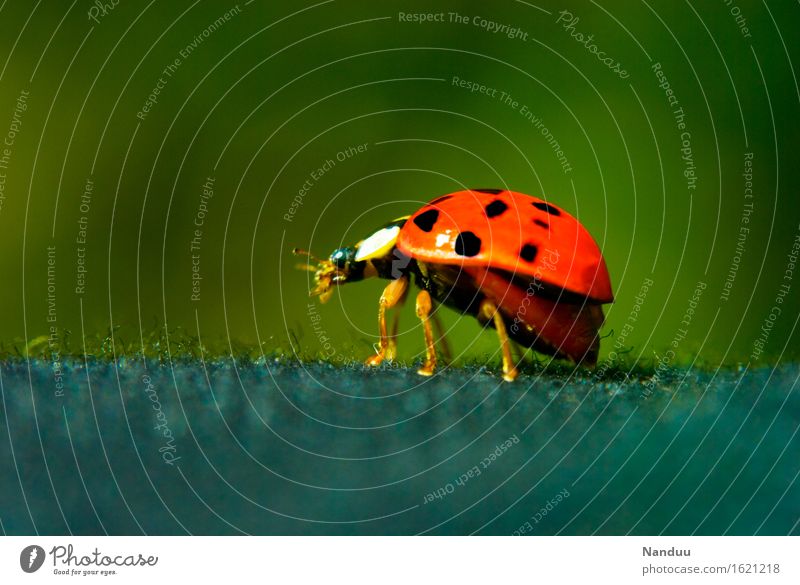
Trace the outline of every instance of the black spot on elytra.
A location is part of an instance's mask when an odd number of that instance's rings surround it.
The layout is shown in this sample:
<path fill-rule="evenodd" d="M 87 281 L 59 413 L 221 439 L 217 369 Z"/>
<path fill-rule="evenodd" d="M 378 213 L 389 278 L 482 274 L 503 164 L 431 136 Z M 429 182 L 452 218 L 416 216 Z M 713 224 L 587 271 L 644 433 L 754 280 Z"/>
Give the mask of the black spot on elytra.
<path fill-rule="evenodd" d="M 560 216 L 561 213 L 559 209 L 552 205 L 548 203 L 542 201 L 532 202 L 533 206 L 538 209 L 546 212 L 551 215 L 556 216 Z"/>
<path fill-rule="evenodd" d="M 439 211 L 436 209 L 430 209 L 420 214 L 413 219 L 413 223 L 423 231 L 426 232 L 431 232 L 439 217 Z"/>
<path fill-rule="evenodd" d="M 451 195 L 445 195 L 440 197 L 439 197 L 428 203 L 430 204 L 427 205 L 432 205 L 440 203 L 452 197 Z"/>
<path fill-rule="evenodd" d="M 504 213 L 509 207 L 503 201 L 496 199 L 488 204 L 485 208 L 486 215 L 490 218 L 496 217 Z"/>
<path fill-rule="evenodd" d="M 525 244 L 522 248 L 520 252 L 520 257 L 527 262 L 532 263 L 535 259 L 538 253 L 538 249 L 535 245 L 531 244 Z"/>
<path fill-rule="evenodd" d="M 488 194 L 498 194 L 504 191 L 503 189 L 470 189 L 473 191 Z"/>
<path fill-rule="evenodd" d="M 546 222 L 540 219 L 537 218 L 533 220 L 534 224 L 540 227 L 547 229 L 549 228 L 549 224 Z"/>
<path fill-rule="evenodd" d="M 466 231 L 461 233 L 456 237 L 454 249 L 459 256 L 473 257 L 479 254 L 481 249 L 481 240 L 472 232 Z"/>

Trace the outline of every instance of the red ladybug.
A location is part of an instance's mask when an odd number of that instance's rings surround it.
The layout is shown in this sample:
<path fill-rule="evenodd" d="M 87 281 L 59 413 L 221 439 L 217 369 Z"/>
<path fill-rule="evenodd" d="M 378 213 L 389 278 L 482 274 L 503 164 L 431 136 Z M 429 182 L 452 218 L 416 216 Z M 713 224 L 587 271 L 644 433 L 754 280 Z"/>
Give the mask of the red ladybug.
<path fill-rule="evenodd" d="M 517 375 L 508 339 L 543 353 L 593 366 L 597 360 L 599 345 L 598 331 L 604 320 L 601 304 L 614 302 L 610 279 L 603 256 L 590 234 L 574 217 L 548 201 L 516 192 L 498 189 L 472 189 L 435 198 L 412 215 L 392 221 L 352 247 L 341 248 L 309 269 L 315 272 L 316 288 L 311 292 L 327 302 L 335 286 L 375 276 L 391 280 L 381 295 L 379 306 L 380 345 L 377 354 L 365 361 L 370 366 L 395 357 L 394 335 L 387 331 L 386 310 L 403 303 L 412 278 L 421 290 L 416 297 L 416 313 L 423 323 L 426 345 L 426 361 L 418 373 L 432 376 L 437 362 L 431 322 L 439 326 L 432 309 L 437 301 L 492 325 L 497 331 L 502 349 L 504 378 L 511 382 Z"/>

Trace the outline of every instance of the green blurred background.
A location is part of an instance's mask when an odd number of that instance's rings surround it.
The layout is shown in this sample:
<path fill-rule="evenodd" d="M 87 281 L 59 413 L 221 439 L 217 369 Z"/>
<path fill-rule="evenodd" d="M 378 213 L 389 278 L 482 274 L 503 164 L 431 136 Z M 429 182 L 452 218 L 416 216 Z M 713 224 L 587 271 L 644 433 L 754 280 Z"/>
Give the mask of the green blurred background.
<path fill-rule="evenodd" d="M 791 65 L 800 60 L 795 31 L 800 9 L 795 2 L 628 3 L 540 2 L 281 2 L 122 2 L 88 14 L 96 4 L 8 1 L 0 14 L 0 137 L 15 123 L 19 130 L 10 146 L 0 219 L 1 340 L 33 339 L 54 325 L 72 332 L 73 341 L 119 324 L 133 335 L 165 325 L 208 339 L 227 339 L 271 349 L 293 347 L 304 356 L 325 353 L 319 336 L 329 339 L 337 360 L 365 357 L 375 340 L 379 281 L 346 287 L 322 308 L 316 331 L 309 315 L 308 275 L 298 270 L 290 249 L 300 245 L 322 256 L 438 195 L 468 187 L 503 187 L 547 197 L 577 216 L 603 247 L 618 300 L 607 309 L 605 356 L 628 321 L 624 346 L 646 361 L 670 348 L 698 281 L 707 283 L 675 360 L 713 365 L 750 362 L 765 319 L 779 307 L 758 362 L 797 358 L 798 282 L 783 279 L 798 232 L 798 84 Z M 461 360 L 494 351 L 495 340 L 473 321 L 443 312 Z M 652 64 L 659 63 L 685 115 L 696 176 L 694 190 L 685 177 L 681 133 Z M 400 356 L 411 360 L 423 349 L 412 307 L 405 307 Z M 630 73 L 622 80 L 572 35 L 594 35 L 593 43 Z M 521 114 L 523 105 L 539 118 L 561 147 L 571 169 L 566 172 L 544 134 Z M 48 322 L 48 246 L 55 246 L 55 322 Z M 214 181 L 196 251 L 190 248 L 207 179 Z M 400 13 L 442 13 L 444 22 L 401 22 Z M 495 98 L 454 85 L 453 76 L 496 89 Z M 645 279 L 654 281 L 635 322 L 628 320 Z M 745 153 L 752 153 L 752 199 L 745 199 Z M 490 30 L 482 20 L 521 29 L 517 39 Z M 85 289 L 76 293 L 80 247 L 85 248 Z M 21 122 L 12 120 L 22 91 L 29 92 Z M 306 180 L 311 184 L 288 222 L 285 217 Z M 738 266 L 727 301 L 720 298 L 733 263 Z M 161 92 L 147 114 L 136 117 L 158 84 Z M 199 300 L 192 300 L 193 261 L 200 275 Z M 564 9 L 578 18 L 569 30 L 557 19 Z M 87 180 L 93 181 L 91 204 L 80 209 Z M 76 243 L 82 215 L 86 217 L 86 245 Z M 792 287 L 782 305 L 774 300 L 784 282 Z M 336 156 L 357 145 L 367 145 L 353 157 Z M 741 223 L 746 202 L 754 203 L 748 224 Z M 737 253 L 741 226 L 750 228 Z M 466 23 L 451 22 L 450 12 L 466 17 Z M 502 102 L 503 91 L 519 105 Z"/>

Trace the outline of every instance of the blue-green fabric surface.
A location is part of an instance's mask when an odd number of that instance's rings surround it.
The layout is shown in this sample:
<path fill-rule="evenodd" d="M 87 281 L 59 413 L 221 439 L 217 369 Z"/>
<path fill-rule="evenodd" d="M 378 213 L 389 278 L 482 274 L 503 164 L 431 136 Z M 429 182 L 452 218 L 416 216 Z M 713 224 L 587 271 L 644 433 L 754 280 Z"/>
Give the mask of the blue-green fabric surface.
<path fill-rule="evenodd" d="M 407 368 L 343 369 L 321 364 L 270 362 L 238 367 L 230 362 L 160 364 L 135 362 L 88 364 L 67 362 L 63 372 L 64 396 L 56 396 L 49 363 L 8 363 L 2 366 L 2 435 L 11 439 L 0 441 L 2 525 L 7 534 L 240 534 L 797 534 L 800 499 L 798 444 L 798 367 L 711 372 L 669 371 L 656 380 L 644 376 L 616 382 L 585 372 L 574 375 L 524 375 L 514 384 L 503 383 L 495 372 L 469 368 L 449 370 L 426 380 Z"/>

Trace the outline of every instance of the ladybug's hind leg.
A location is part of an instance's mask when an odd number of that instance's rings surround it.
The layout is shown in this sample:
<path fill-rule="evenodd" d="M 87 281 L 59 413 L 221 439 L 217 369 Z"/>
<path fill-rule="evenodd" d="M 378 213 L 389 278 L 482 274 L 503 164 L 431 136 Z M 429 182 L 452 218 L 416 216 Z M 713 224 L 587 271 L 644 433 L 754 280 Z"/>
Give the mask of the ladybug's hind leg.
<path fill-rule="evenodd" d="M 500 342 L 502 354 L 503 374 L 503 379 L 509 382 L 514 381 L 518 374 L 511 352 L 510 342 L 502 316 L 494 302 L 487 298 L 481 302 L 479 311 L 482 318 L 486 320 L 493 319 L 494 323 Z"/>
<path fill-rule="evenodd" d="M 384 290 L 380 298 L 379 305 L 379 319 L 380 339 L 378 353 L 365 361 L 365 365 L 372 366 L 377 366 L 385 359 L 393 359 L 395 352 L 394 334 L 396 334 L 397 326 L 397 320 L 394 324 L 392 337 L 388 334 L 386 320 L 386 310 L 402 304 L 405 299 L 408 289 L 408 277 L 404 276 L 389 283 Z"/>

